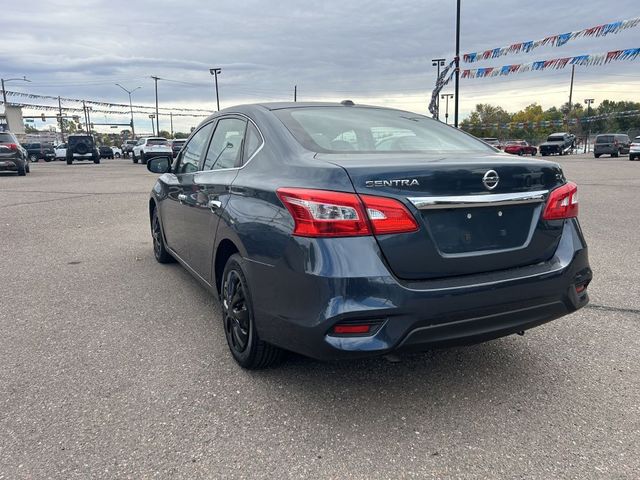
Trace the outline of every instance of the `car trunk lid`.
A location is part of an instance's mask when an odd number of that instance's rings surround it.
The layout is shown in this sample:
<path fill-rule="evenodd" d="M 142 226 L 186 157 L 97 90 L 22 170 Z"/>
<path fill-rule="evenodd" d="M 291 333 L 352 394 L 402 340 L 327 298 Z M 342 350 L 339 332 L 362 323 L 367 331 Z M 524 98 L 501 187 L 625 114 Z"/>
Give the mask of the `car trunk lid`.
<path fill-rule="evenodd" d="M 420 224 L 420 229 L 413 233 L 377 235 L 376 239 L 391 269 L 399 278 L 415 280 L 481 273 L 533 264 L 546 260 L 553 255 L 561 234 L 561 224 L 541 221 L 541 213 L 548 191 L 564 183 L 565 179 L 559 166 L 551 162 L 506 158 L 501 155 L 480 155 L 471 160 L 459 160 L 451 156 L 415 154 L 318 154 L 317 158 L 345 168 L 357 193 L 393 197 L 408 207 Z"/>

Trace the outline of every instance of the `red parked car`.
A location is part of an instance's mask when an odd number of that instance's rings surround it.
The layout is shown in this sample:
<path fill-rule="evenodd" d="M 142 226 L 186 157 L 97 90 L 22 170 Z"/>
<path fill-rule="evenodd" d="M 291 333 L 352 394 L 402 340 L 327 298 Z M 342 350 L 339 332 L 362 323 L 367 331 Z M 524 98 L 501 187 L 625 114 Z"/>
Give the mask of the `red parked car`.
<path fill-rule="evenodd" d="M 521 155 L 530 155 L 534 156 L 537 155 L 537 148 L 528 144 L 529 143 L 525 141 L 520 140 L 516 141 L 510 141 L 505 144 L 504 151 L 507 153 Z"/>

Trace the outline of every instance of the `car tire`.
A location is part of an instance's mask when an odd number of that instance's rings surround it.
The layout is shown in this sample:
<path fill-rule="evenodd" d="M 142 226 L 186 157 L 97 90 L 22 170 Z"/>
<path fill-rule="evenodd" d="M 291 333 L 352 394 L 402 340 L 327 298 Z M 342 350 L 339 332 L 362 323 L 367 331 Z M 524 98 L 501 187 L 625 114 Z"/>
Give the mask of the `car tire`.
<path fill-rule="evenodd" d="M 147 163 L 147 159 L 144 152 L 141 152 L 140 155 L 140 160 L 142 164 L 146 164 Z"/>
<path fill-rule="evenodd" d="M 518 151 L 518 156 L 523 156 L 523 151 L 521 150 Z"/>
<path fill-rule="evenodd" d="M 28 158 L 30 162 L 34 162 L 32 163 L 38 162 L 38 158 L 37 155 L 33 154 L 30 154 Z"/>
<path fill-rule="evenodd" d="M 138 158 L 136 157 L 135 152 L 132 152 L 132 160 L 134 164 L 137 164 L 138 162 Z"/>
<path fill-rule="evenodd" d="M 596 159 L 600 158 L 600 154 L 594 154 L 594 156 Z"/>
<path fill-rule="evenodd" d="M 19 165 L 18 164 L 17 171 L 18 176 L 25 176 L 26 174 L 26 166 L 24 165 L 21 166 Z"/>
<path fill-rule="evenodd" d="M 263 369 L 274 365 L 282 359 L 284 354 L 283 350 L 260 339 L 256 329 L 250 290 L 242 266 L 244 262 L 240 254 L 234 254 L 228 259 L 223 273 L 220 299 L 225 335 L 231 353 L 236 362 L 245 369 Z"/>
<path fill-rule="evenodd" d="M 118 159 L 121 158 L 121 154 L 117 153 L 114 155 L 116 159 L 117 157 Z"/>
<path fill-rule="evenodd" d="M 163 232 L 159 217 L 157 208 L 154 208 L 151 223 L 151 227 L 154 250 L 154 256 L 157 261 L 158 262 L 163 264 L 176 262 L 175 260 L 165 247 Z"/>
<path fill-rule="evenodd" d="M 28 162 L 26 160 L 25 163 L 25 169 L 26 173 L 30 173 L 30 166 Z"/>
<path fill-rule="evenodd" d="M 611 156 L 611 157 L 615 158 L 618 158 L 620 155 L 619 149 L 618 151 L 612 153 Z"/>
<path fill-rule="evenodd" d="M 72 165 L 73 161 L 72 159 L 67 158 L 66 161 L 67 165 Z"/>
<path fill-rule="evenodd" d="M 101 159 L 99 158 L 94 158 L 93 161 L 94 164 L 99 164 L 101 163 Z"/>

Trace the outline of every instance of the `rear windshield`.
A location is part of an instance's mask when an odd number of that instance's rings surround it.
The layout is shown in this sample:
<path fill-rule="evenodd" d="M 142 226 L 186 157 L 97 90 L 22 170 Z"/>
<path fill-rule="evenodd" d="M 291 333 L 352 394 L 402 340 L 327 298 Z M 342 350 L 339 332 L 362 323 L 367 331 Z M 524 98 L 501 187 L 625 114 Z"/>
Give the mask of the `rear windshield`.
<path fill-rule="evenodd" d="M 440 122 L 421 115 L 397 110 L 357 107 L 304 107 L 298 108 L 275 110 L 275 114 L 291 132 L 299 143 L 309 150 L 324 153 L 364 153 L 469 151 L 489 153 L 495 150 L 480 141 Z"/>
<path fill-rule="evenodd" d="M 560 135 L 556 136 L 554 136 L 553 135 L 548 137 L 547 141 L 552 142 L 557 142 L 564 141 L 564 136 Z"/>
<path fill-rule="evenodd" d="M 614 139 L 613 135 L 601 135 L 596 138 L 596 143 L 611 143 L 615 140 Z"/>
<path fill-rule="evenodd" d="M 161 139 L 150 139 L 148 140 L 147 141 L 147 145 L 168 145 L 168 144 L 167 140 Z"/>
<path fill-rule="evenodd" d="M 5 143 L 14 143 L 15 141 L 10 133 L 0 133 L 0 142 Z"/>

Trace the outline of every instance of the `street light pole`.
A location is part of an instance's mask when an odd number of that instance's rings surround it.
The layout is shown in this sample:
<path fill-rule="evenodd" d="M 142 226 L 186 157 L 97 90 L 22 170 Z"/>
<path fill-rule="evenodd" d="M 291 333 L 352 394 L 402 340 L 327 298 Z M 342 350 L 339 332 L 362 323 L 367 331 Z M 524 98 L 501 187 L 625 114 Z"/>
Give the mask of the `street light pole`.
<path fill-rule="evenodd" d="M 215 83 L 216 98 L 217 106 L 217 111 L 221 110 L 220 109 L 219 97 L 218 82 L 217 77 L 221 72 L 221 68 L 217 67 L 214 67 L 209 69 L 211 75 L 214 75 Z"/>
<path fill-rule="evenodd" d="M 445 123 L 448 124 L 448 118 L 449 114 L 448 113 L 448 109 L 449 99 L 454 97 L 454 94 L 442 94 L 441 97 L 442 98 L 446 99 L 446 106 L 445 119 Z"/>
<path fill-rule="evenodd" d="M 118 86 L 128 94 L 130 106 L 131 122 L 132 138 L 135 139 L 134 118 L 133 116 L 132 101 L 131 97 L 132 93 L 141 88 L 143 87 L 139 86 L 133 89 L 134 90 L 129 90 L 125 88 L 121 85 L 117 83 L 114 85 Z"/>
<path fill-rule="evenodd" d="M 460 18 L 461 0 L 457 0 L 456 28 L 456 42 L 455 65 L 455 83 L 454 116 L 454 126 L 458 129 L 459 111 L 459 91 L 460 69 Z"/>
<path fill-rule="evenodd" d="M 447 59 L 442 58 L 438 58 L 436 59 L 432 59 L 432 66 L 436 66 L 437 68 L 437 72 L 436 83 L 439 78 L 440 76 L 440 67 L 443 67 L 445 64 L 445 60 Z M 439 107 L 440 101 L 439 103 L 440 98 L 438 97 L 436 100 L 436 119 L 440 120 L 439 119 Z"/>
<path fill-rule="evenodd" d="M 3 103 L 5 111 L 5 117 L 7 124 L 8 129 L 11 130 L 11 126 L 9 124 L 9 118 L 7 115 L 7 97 L 5 87 L 5 83 L 12 81 L 23 81 L 31 83 L 32 82 L 25 77 L 27 76 L 23 76 L 23 78 L 18 78 L 0 79 L 1 86 L 3 99 Z"/>
<path fill-rule="evenodd" d="M 155 82 L 155 99 L 156 107 L 155 105 L 156 114 L 155 112 L 156 125 L 157 135 L 159 136 L 159 122 L 158 101 L 158 87 L 157 85 L 160 78 L 156 76 L 151 76 L 152 80 L 153 78 Z"/>
<path fill-rule="evenodd" d="M 588 128 L 587 135 L 585 140 L 584 153 L 587 153 L 588 144 L 589 136 L 590 138 L 591 121 L 588 121 Z M 587 103 L 587 117 L 590 117 L 591 105 L 595 100 L 591 98 L 589 99 L 585 99 L 584 101 L 586 105 Z"/>
<path fill-rule="evenodd" d="M 154 118 L 156 118 L 157 117 L 153 114 L 149 114 L 149 118 L 151 119 L 152 131 L 152 136 L 156 136 L 155 129 Z"/>

